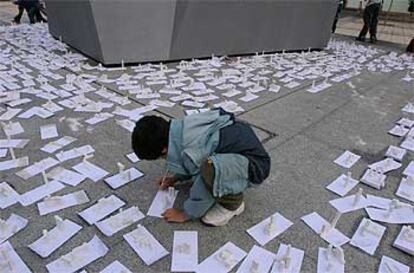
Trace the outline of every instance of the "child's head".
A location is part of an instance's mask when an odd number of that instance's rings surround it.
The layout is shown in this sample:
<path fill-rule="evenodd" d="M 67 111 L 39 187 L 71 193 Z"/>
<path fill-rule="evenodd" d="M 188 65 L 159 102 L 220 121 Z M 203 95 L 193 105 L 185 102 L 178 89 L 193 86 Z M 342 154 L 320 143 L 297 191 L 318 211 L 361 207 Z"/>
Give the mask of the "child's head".
<path fill-rule="evenodd" d="M 133 150 L 138 157 L 138 158 L 146 160 L 155 160 L 161 157 L 166 157 L 168 149 L 169 129 L 170 125 L 169 122 L 160 117 L 154 116 L 146 116 L 137 121 L 134 130 L 132 134 L 132 146 Z"/>

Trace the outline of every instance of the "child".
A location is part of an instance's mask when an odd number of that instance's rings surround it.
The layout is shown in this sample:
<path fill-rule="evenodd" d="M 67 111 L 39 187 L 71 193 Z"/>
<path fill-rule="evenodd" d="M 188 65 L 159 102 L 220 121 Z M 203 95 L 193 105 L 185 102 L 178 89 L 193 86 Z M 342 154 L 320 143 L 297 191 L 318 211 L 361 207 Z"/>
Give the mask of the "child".
<path fill-rule="evenodd" d="M 235 216 L 241 214 L 244 210 L 243 193 L 248 187 L 260 184 L 268 177 L 270 169 L 270 158 L 257 137 L 249 125 L 235 119 L 234 115 L 228 113 L 221 109 L 217 109 L 207 112 L 188 116 L 181 120 L 175 119 L 170 122 L 156 116 L 146 116 L 138 121 L 132 134 L 132 147 L 139 159 L 152 160 L 162 158 L 166 159 L 169 175 L 159 180 L 160 188 L 164 190 L 178 182 L 191 179 L 193 183 L 188 198 L 184 203 L 183 210 L 175 209 L 167 209 L 163 215 L 166 220 L 172 222 L 185 222 L 189 220 L 200 218 L 203 223 L 210 226 L 224 226 Z"/>

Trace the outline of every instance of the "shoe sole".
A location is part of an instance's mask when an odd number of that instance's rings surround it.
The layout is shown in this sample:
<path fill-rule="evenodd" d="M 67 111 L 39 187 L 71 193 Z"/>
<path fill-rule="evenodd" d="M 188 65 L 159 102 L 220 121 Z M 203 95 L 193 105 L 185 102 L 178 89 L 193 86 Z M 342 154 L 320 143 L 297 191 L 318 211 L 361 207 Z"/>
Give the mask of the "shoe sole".
<path fill-rule="evenodd" d="M 226 221 L 214 224 L 206 222 L 202 219 L 200 219 L 201 223 L 206 226 L 211 227 L 220 227 L 224 226 L 232 219 L 237 216 L 238 216 L 244 212 L 245 208 L 245 206 L 243 206 L 243 209 L 239 212 L 235 213 L 234 216 Z"/>

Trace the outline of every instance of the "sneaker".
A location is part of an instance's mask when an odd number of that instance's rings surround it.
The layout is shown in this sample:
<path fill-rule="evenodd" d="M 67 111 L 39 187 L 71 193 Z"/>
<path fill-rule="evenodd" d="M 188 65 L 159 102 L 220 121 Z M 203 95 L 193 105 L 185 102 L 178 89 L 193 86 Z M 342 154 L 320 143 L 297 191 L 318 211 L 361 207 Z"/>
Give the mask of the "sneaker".
<path fill-rule="evenodd" d="M 245 208 L 245 205 L 243 201 L 242 203 L 239 207 L 239 208 L 233 211 L 227 209 L 217 203 L 203 216 L 201 220 L 204 224 L 217 227 L 226 225 L 234 216 L 237 216 L 244 212 Z"/>
<path fill-rule="evenodd" d="M 363 37 L 358 36 L 358 38 L 357 36 L 355 40 L 357 41 L 364 42 L 365 42 L 365 37 Z"/>

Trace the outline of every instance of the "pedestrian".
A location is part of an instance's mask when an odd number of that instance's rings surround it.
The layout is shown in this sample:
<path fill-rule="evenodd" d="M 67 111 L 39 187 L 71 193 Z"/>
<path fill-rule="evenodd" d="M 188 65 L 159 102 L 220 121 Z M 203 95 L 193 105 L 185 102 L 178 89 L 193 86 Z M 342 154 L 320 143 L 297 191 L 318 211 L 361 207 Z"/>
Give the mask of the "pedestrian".
<path fill-rule="evenodd" d="M 364 24 L 364 25 L 359 35 L 356 39 L 358 41 L 364 42 L 366 38 L 366 36 L 369 30 L 370 38 L 370 42 L 372 43 L 376 43 L 377 41 L 377 27 L 379 19 L 379 15 L 383 1 L 384 0 L 363 0 L 367 2 L 366 3 L 366 4 L 363 16 Z"/>
<path fill-rule="evenodd" d="M 192 184 L 187 200 L 183 203 L 183 209 L 172 208 L 165 211 L 162 216 L 168 221 L 181 223 L 200 218 L 203 223 L 210 226 L 225 226 L 233 217 L 243 213 L 245 206 L 243 197 L 247 188 L 260 185 L 268 176 L 270 171 L 270 157 L 249 125 L 236 119 L 233 114 L 227 113 L 222 108 L 188 116 L 183 119 L 174 119 L 169 122 L 160 117 L 154 116 L 145 116 L 138 121 L 132 134 L 132 147 L 136 155 L 141 159 L 149 160 L 166 159 L 167 171 L 165 176 L 157 180 L 161 190 L 165 190 L 175 186 L 176 182 L 191 180 Z"/>
<path fill-rule="evenodd" d="M 335 33 L 336 31 L 338 21 L 343 9 L 345 8 L 347 4 L 347 0 L 338 0 L 338 4 L 336 13 L 332 27 L 332 33 Z"/>
<path fill-rule="evenodd" d="M 15 18 L 14 22 L 15 21 L 18 23 L 20 23 L 21 16 L 23 15 L 23 10 L 27 10 L 26 11 L 28 15 L 30 24 L 33 24 L 39 22 L 46 22 L 46 21 L 41 14 L 40 9 L 41 9 L 41 5 L 39 1 L 40 0 L 17 0 L 13 2 L 15 3 L 14 4 L 18 5 L 19 9 L 19 13 Z"/>
<path fill-rule="evenodd" d="M 24 10 L 25 10 L 23 6 L 21 5 L 16 4 L 18 9 L 18 14 L 16 15 L 12 21 L 12 23 L 16 24 L 20 24 L 22 16 L 23 16 Z"/>

